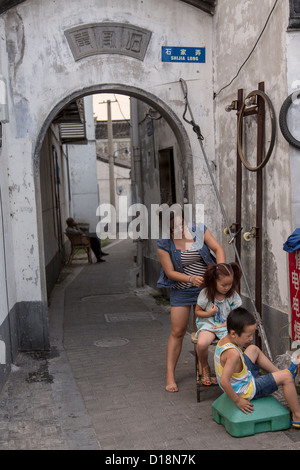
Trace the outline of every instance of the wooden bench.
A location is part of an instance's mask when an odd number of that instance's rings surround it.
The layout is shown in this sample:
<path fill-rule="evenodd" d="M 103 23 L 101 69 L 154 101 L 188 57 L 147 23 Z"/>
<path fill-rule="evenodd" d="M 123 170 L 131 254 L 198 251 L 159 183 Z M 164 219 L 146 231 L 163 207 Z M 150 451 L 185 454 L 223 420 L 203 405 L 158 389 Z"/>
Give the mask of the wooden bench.
<path fill-rule="evenodd" d="M 213 384 L 209 386 L 203 385 L 202 386 L 201 380 L 201 376 L 198 365 L 197 344 L 196 332 L 192 332 L 194 333 L 191 333 L 191 342 L 192 342 L 194 346 L 195 360 L 195 370 L 196 386 L 196 390 L 197 402 L 200 402 L 200 397 L 201 389 L 208 389 L 213 386 L 219 385 L 217 384 Z M 217 339 L 213 341 L 212 345 L 216 345 L 218 341 Z M 212 377 L 215 377 L 214 373 L 213 375 L 212 373 Z"/>

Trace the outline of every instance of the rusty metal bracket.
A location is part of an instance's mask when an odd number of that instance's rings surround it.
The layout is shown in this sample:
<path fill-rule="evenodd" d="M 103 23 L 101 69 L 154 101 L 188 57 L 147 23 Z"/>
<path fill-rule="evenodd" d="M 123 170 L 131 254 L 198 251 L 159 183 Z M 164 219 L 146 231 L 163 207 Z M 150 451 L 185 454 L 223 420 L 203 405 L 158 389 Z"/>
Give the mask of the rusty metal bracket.
<path fill-rule="evenodd" d="M 207 168 L 216 196 L 230 236 L 233 237 L 230 227 L 229 221 L 214 177 L 210 165 L 203 143 L 204 138 L 200 130 L 200 127 L 195 123 L 190 105 L 188 99 L 187 86 L 185 81 L 180 77 L 179 83 L 180 82 L 185 101 L 183 119 L 192 126 L 194 131 L 197 135 L 200 146 Z M 255 304 L 250 287 L 248 283 L 247 276 L 244 269 L 243 264 L 235 243 L 235 239 L 234 238 L 232 243 L 235 253 L 237 262 L 240 266 L 251 303 L 253 307 L 253 312 L 256 319 L 260 336 L 264 343 L 268 356 L 272 362 L 272 355 L 266 334 L 261 321 L 260 310 L 258 310 Z M 185 117 L 187 110 L 189 112 L 191 119 L 190 121 Z M 261 172 L 257 173 L 261 175 Z"/>
<path fill-rule="evenodd" d="M 259 171 L 266 165 L 269 160 L 274 148 L 276 135 L 276 117 L 274 108 L 270 99 L 261 88 L 253 91 L 248 94 L 243 103 L 240 110 L 238 112 L 238 139 L 237 137 L 238 153 L 240 158 L 245 167 L 250 171 Z M 261 132 L 261 127 L 265 125 L 265 104 L 267 104 L 271 125 L 271 134 L 269 147 L 264 156 L 261 148 L 258 148 L 258 153 L 261 157 L 256 166 L 250 165 L 245 156 L 243 150 L 242 142 L 243 126 L 243 117 L 255 114 L 259 115 L 257 123 L 258 133 Z"/>

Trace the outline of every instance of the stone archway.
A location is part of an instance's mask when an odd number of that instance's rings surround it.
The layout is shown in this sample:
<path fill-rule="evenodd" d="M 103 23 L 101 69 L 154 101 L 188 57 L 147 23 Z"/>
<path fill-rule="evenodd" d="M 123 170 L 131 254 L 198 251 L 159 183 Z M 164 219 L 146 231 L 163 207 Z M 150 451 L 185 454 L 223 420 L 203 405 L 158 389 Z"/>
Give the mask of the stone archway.
<path fill-rule="evenodd" d="M 177 139 L 184 159 L 187 162 L 192 156 L 191 148 L 188 136 L 182 123 L 169 106 L 156 96 L 142 89 L 121 84 L 105 84 L 101 85 L 96 85 L 76 91 L 59 102 L 51 111 L 41 127 L 36 143 L 33 159 L 34 159 L 35 177 L 38 175 L 39 167 L 39 156 L 42 142 L 47 129 L 59 111 L 67 104 L 77 98 L 96 93 L 112 93 L 125 94 L 141 100 L 154 107 L 166 120 L 172 129 Z M 187 177 L 188 175 L 188 164 L 186 163 L 187 169 Z"/>
<path fill-rule="evenodd" d="M 43 230 L 42 209 L 40 177 L 40 155 L 41 149 L 47 130 L 58 113 L 69 103 L 84 96 L 101 93 L 111 93 L 124 94 L 142 101 L 158 111 L 164 118 L 172 130 L 177 140 L 181 157 L 182 177 L 185 181 L 185 188 L 184 198 L 189 201 L 193 201 L 192 180 L 192 174 L 190 162 L 192 154 L 189 139 L 181 122 L 171 109 L 157 97 L 145 90 L 120 84 L 107 84 L 103 85 L 96 85 L 76 91 L 59 102 L 51 111 L 43 124 L 36 141 L 35 149 L 33 157 L 36 194 L 36 200 L 39 241 L 40 267 L 43 293 L 44 298 L 46 297 L 47 285 L 46 265 L 44 253 L 45 253 Z"/>
<path fill-rule="evenodd" d="M 202 176 L 202 162 L 192 157 L 198 144 L 191 137 L 192 132 L 181 119 L 183 111 L 183 97 L 179 81 L 181 77 L 190 83 L 191 96 L 195 103 L 194 113 L 206 116 L 205 123 L 208 144 L 213 151 L 211 92 L 212 88 L 212 54 L 206 54 L 206 63 L 167 64 L 163 61 L 161 55 L 162 46 L 176 44 L 178 37 L 176 25 L 186 24 L 183 47 L 193 43 L 211 50 L 212 17 L 200 9 L 194 8 L 185 2 L 172 2 L 172 15 L 169 15 L 169 2 L 128 2 L 117 9 L 112 2 L 83 1 L 61 2 L 57 11 L 55 2 L 44 3 L 27 1 L 7 2 L 9 6 L 1 18 L 6 38 L 2 51 L 7 63 L 4 71 L 9 87 L 8 99 L 13 115 L 5 130 L 5 151 L 8 156 L 9 183 L 11 188 L 9 204 L 13 209 L 10 223 L 13 243 L 12 278 L 16 286 L 14 300 L 20 311 L 22 338 L 22 347 L 32 349 L 38 347 L 44 340 L 45 325 L 42 333 L 35 328 L 45 324 L 47 305 L 44 256 L 39 165 L 39 156 L 43 140 L 54 117 L 66 104 L 83 96 L 104 92 L 126 94 L 146 103 L 160 112 L 174 133 L 180 161 L 177 178 L 181 178 L 183 198 L 192 203 L 202 195 L 205 203 L 211 197 L 207 185 Z M 89 47 L 88 32 L 109 23 L 109 28 L 121 24 L 126 34 L 125 48 L 128 54 L 105 52 L 97 50 L 94 55 L 85 55 L 81 58 L 75 58 L 66 33 L 83 28 L 82 34 L 76 37 L 77 45 Z M 140 32 L 146 29 L 152 33 L 145 56 L 137 57 L 133 54 L 141 52 Z M 18 243 L 21 226 L 25 236 Z M 105 46 L 113 45 L 105 34 Z M 37 312 L 32 315 L 32 304 Z"/>

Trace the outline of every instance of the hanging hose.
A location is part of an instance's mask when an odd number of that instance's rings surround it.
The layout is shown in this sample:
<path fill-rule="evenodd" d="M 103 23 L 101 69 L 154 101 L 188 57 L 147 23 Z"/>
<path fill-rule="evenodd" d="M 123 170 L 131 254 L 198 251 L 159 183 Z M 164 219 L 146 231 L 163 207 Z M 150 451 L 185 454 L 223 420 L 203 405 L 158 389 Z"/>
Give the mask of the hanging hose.
<path fill-rule="evenodd" d="M 248 170 L 253 172 L 261 170 L 268 162 L 272 153 L 274 147 L 276 134 L 276 120 L 275 111 L 271 101 L 267 95 L 263 91 L 259 90 L 254 90 L 248 94 L 243 103 L 239 113 L 238 124 L 238 137 L 237 139 L 238 153 L 241 160 L 244 165 Z M 247 100 L 252 97 L 259 97 L 264 100 L 267 105 L 270 119 L 271 131 L 270 144 L 268 150 L 262 159 L 261 163 L 256 166 L 251 166 L 247 160 L 243 152 L 242 139 L 243 121 Z"/>
<path fill-rule="evenodd" d="M 253 309 L 255 318 L 258 326 L 258 330 L 261 338 L 263 342 L 270 360 L 272 361 L 272 356 L 268 341 L 262 323 L 260 315 L 257 311 L 254 300 L 252 296 L 245 271 L 243 266 L 236 246 L 234 234 L 232 233 L 228 218 L 223 205 L 210 165 L 204 148 L 203 143 L 204 138 L 201 132 L 200 126 L 195 123 L 188 99 L 187 86 L 185 81 L 180 77 L 180 82 L 184 97 L 185 103 L 185 107 L 183 115 L 183 120 L 193 127 L 193 130 L 197 135 L 200 145 L 211 180 L 216 194 L 217 199 L 231 239 L 235 251 L 236 257 L 240 266 L 243 276 L 246 287 Z M 191 118 L 190 122 L 186 117 L 187 110 L 189 113 Z"/>

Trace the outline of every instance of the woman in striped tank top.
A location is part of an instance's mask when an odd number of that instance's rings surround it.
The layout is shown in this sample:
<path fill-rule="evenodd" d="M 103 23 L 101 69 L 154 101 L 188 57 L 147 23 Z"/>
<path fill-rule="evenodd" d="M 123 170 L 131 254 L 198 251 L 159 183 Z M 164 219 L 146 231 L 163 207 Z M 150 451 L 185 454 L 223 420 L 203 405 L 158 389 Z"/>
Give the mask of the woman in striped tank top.
<path fill-rule="evenodd" d="M 171 322 L 171 330 L 167 347 L 167 358 L 166 391 L 171 392 L 177 392 L 178 388 L 175 378 L 175 370 L 181 351 L 183 339 L 187 329 L 191 307 L 195 307 L 197 299 L 203 283 L 203 276 L 207 265 L 225 261 L 225 254 L 223 249 L 204 224 L 191 224 L 187 225 L 184 220 L 182 212 L 174 217 L 174 213 L 170 212 L 170 234 L 165 238 L 159 239 L 157 243 L 158 253 L 159 259 L 162 267 L 160 277 L 157 284 L 158 288 L 170 288 Z M 214 252 L 216 259 L 212 256 L 210 250 Z"/>

